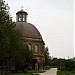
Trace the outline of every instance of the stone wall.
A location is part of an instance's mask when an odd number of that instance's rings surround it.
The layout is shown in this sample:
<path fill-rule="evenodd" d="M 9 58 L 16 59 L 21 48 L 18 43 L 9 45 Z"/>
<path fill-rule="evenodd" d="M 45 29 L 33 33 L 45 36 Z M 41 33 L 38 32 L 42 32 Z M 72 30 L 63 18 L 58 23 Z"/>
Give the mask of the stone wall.
<path fill-rule="evenodd" d="M 44 68 L 44 60 L 45 62 L 44 55 L 44 42 L 40 39 L 27 38 L 24 38 L 24 41 L 28 44 L 26 45 L 30 44 L 31 45 L 31 49 L 33 52 L 33 59 L 37 60 L 37 63 L 33 65 L 35 65 L 35 71 L 37 68 L 38 67 L 38 70 L 43 70 Z M 35 51 L 35 47 L 36 43 L 38 45 L 38 49 L 36 53 Z M 39 66 L 37 66 L 37 65 L 38 65 Z"/>

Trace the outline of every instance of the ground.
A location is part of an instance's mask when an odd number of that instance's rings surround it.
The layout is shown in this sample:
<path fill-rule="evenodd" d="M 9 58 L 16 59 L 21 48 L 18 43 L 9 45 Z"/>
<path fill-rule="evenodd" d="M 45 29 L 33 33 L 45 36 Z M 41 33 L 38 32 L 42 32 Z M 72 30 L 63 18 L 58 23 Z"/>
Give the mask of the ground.
<path fill-rule="evenodd" d="M 56 75 L 57 73 L 57 68 L 52 68 L 43 73 L 40 73 L 40 75 Z"/>
<path fill-rule="evenodd" d="M 12 74 L 5 74 L 8 75 L 40 75 L 38 74 L 27 73 L 14 73 Z"/>
<path fill-rule="evenodd" d="M 75 75 L 75 72 L 73 71 L 59 71 L 58 70 L 57 75 Z"/>

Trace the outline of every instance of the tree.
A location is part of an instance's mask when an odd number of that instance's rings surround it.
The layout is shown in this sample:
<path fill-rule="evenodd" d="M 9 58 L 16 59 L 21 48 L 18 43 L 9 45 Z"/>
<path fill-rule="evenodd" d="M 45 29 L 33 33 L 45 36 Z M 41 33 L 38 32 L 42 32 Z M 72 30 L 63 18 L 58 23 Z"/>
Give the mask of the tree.
<path fill-rule="evenodd" d="M 1 56 L 0 61 L 1 65 L 5 65 L 9 56 L 9 54 L 11 51 L 9 50 L 11 50 L 10 44 L 11 34 L 15 31 L 16 31 L 14 22 L 12 22 L 12 20 L 10 16 L 9 15 L 8 9 L 9 9 L 8 5 L 6 4 L 5 6 L 5 2 L 2 0 L 0 0 L 0 58 Z M 9 51 L 10 51 L 10 52 L 9 52 Z"/>
<path fill-rule="evenodd" d="M 46 67 L 49 66 L 49 50 L 47 46 L 45 49 L 44 56 L 45 54 L 45 65 Z"/>
<path fill-rule="evenodd" d="M 75 70 L 75 61 L 71 60 L 73 59 L 68 59 L 65 63 L 65 69 L 66 71 L 70 71 Z"/>
<path fill-rule="evenodd" d="M 0 0 L 0 66 L 3 66 L 1 67 L 6 66 L 16 66 L 21 67 L 25 65 L 27 63 L 29 63 L 29 65 L 32 58 L 32 53 L 29 49 L 28 47 L 24 42 L 21 36 L 21 34 L 16 28 L 16 26 L 14 22 L 13 22 L 9 12 L 9 8 L 8 4 L 4 4 L 6 3 L 2 0 Z"/>

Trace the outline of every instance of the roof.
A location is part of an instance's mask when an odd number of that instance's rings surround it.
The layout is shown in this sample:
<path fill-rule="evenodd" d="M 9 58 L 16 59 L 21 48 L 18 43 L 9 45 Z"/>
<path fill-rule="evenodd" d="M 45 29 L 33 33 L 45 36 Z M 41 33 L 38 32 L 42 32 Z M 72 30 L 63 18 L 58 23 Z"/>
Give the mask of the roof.
<path fill-rule="evenodd" d="M 31 23 L 23 22 L 16 22 L 16 26 L 20 31 L 22 34 L 22 36 L 28 37 L 29 38 L 42 39 L 41 35 L 37 28 L 33 25 Z"/>
<path fill-rule="evenodd" d="M 28 15 L 27 11 L 26 13 L 22 8 L 21 10 L 16 13 L 16 14 L 20 13 L 24 13 Z"/>

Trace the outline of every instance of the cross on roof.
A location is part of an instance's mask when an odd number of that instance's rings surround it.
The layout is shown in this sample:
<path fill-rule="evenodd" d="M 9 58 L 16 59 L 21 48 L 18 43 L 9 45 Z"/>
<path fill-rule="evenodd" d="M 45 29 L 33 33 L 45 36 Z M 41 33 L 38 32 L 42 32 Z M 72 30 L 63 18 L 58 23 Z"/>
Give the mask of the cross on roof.
<path fill-rule="evenodd" d="M 22 5 L 21 10 L 23 10 L 23 6 Z"/>

